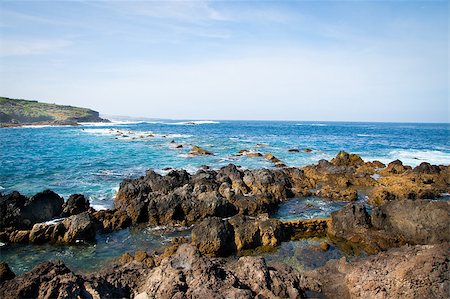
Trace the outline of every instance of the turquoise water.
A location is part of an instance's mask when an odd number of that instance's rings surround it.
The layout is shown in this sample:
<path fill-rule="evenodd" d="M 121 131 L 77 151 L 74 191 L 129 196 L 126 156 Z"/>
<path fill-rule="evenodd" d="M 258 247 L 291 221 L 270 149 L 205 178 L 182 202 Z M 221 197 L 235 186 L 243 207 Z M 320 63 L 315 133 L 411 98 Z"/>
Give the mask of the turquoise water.
<path fill-rule="evenodd" d="M 414 166 L 424 161 L 436 164 L 450 164 L 449 124 L 403 124 L 369 123 L 221 121 L 217 122 L 198 122 L 194 125 L 183 122 L 162 121 L 153 123 L 86 125 L 75 127 L 54 127 L 8 128 L 0 129 L 0 192 L 5 193 L 15 190 L 28 195 L 50 188 L 66 198 L 73 193 L 82 193 L 89 197 L 91 203 L 96 209 L 112 207 L 113 199 L 122 179 L 142 176 L 147 169 L 152 168 L 162 173 L 166 167 L 183 168 L 194 173 L 202 164 L 217 168 L 232 163 L 248 168 L 274 167 L 271 163 L 262 158 L 237 156 L 238 151 L 244 149 L 271 152 L 289 166 L 302 166 L 314 163 L 321 159 L 331 159 L 341 150 L 360 154 L 366 160 L 378 159 L 386 163 L 398 158 L 407 164 Z M 96 244 L 70 246 L 32 245 L 7 245 L 0 248 L 0 260 L 8 262 L 15 272 L 19 274 L 48 259 L 61 259 L 74 270 L 95 270 L 109 260 L 127 252 L 132 252 L 138 249 L 150 251 L 160 247 L 172 236 L 189 232 L 154 231 L 146 229 L 128 229 L 106 235 L 98 235 Z M 339 258 L 343 254 L 333 246 L 327 253 L 315 250 L 322 240 L 310 239 L 284 243 L 276 252 L 266 255 L 267 259 L 286 261 L 297 267 L 308 269 L 322 264 L 332 258 Z M 315 197 L 291 199 L 282 205 L 273 216 L 282 219 L 303 219 L 327 217 L 346 203 L 325 200 Z M 203 156 L 189 157 L 188 152 L 194 144 L 214 152 L 214 156 Z M 312 152 L 287 152 L 293 148 L 301 149 L 310 148 Z M 184 146 L 180 149 L 175 148 L 179 144 Z"/>
<path fill-rule="evenodd" d="M 199 122 L 198 126 L 180 122 L 167 121 L 151 123 L 117 124 L 101 126 L 22 128 L 0 128 L 0 193 L 16 190 L 28 195 L 50 188 L 66 197 L 73 193 L 85 193 L 94 205 L 109 207 L 120 182 L 125 178 L 142 176 L 146 169 L 152 168 L 161 171 L 166 167 L 183 168 L 193 172 L 205 164 L 215 168 L 233 163 L 249 168 L 272 167 L 271 163 L 262 158 L 235 156 L 239 150 L 246 149 L 272 153 L 290 166 L 302 166 L 333 157 L 341 150 L 357 153 L 367 160 L 377 159 L 386 162 L 399 158 L 407 164 L 416 165 L 423 161 L 439 164 L 450 163 L 449 124 L 420 124 L 301 122 L 227 121 L 213 122 Z M 192 145 L 198 145 L 213 152 L 214 156 L 189 157 L 187 153 Z M 313 152 L 288 153 L 289 148 L 311 148 Z M 178 150 L 171 144 L 172 140 L 184 146 Z M 118 134 L 116 130 L 123 132 L 128 138 Z"/>
<path fill-rule="evenodd" d="M 97 270 L 106 263 L 119 257 L 126 252 L 133 253 L 138 250 L 143 250 L 151 253 L 156 250 L 161 250 L 165 245 L 170 243 L 171 238 L 176 237 L 190 237 L 190 229 L 182 227 L 178 229 L 165 230 L 158 230 L 147 228 L 131 228 L 118 231 L 108 234 L 101 234 L 97 235 L 96 242 L 91 244 L 61 245 L 52 245 L 48 244 L 40 245 L 26 244 L 10 244 L 0 247 L 0 254 L 1 260 L 6 262 L 17 275 L 30 270 L 35 266 L 40 263 L 47 260 L 62 260 L 71 270 L 76 271 L 91 272 Z"/>

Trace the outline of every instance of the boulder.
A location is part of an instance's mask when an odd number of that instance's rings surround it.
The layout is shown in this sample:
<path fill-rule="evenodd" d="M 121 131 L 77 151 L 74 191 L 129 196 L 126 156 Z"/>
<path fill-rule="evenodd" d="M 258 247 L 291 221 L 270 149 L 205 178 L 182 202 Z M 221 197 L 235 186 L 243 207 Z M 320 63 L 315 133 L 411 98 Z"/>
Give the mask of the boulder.
<path fill-rule="evenodd" d="M 45 262 L 33 268 L 33 270 L 15 278 L 5 282 L 0 285 L 0 298 L 76 298 L 85 297 L 84 291 L 83 280 L 72 272 L 61 262 Z"/>
<path fill-rule="evenodd" d="M 31 228 L 33 224 L 49 220 L 60 215 L 62 211 L 63 199 L 51 190 L 46 190 L 39 193 L 30 198 L 24 196 L 17 192 L 12 193 L 4 196 L 0 196 L 0 209 L 1 213 L 0 228 L 29 229 Z"/>
<path fill-rule="evenodd" d="M 189 153 L 191 155 L 213 155 L 213 153 L 200 147 L 195 145 L 195 147 L 194 145 Z"/>
<path fill-rule="evenodd" d="M 397 160 L 390 162 L 386 168 L 379 171 L 379 174 L 383 176 L 393 175 L 405 173 L 407 171 L 413 169 L 409 166 L 404 166 L 402 162 L 400 160 Z"/>
<path fill-rule="evenodd" d="M 89 201 L 81 194 L 74 194 L 69 197 L 69 199 L 63 205 L 63 211 L 61 215 L 63 217 L 67 217 L 73 215 L 79 214 L 83 212 L 88 211 L 90 207 Z"/>
<path fill-rule="evenodd" d="M 91 242 L 95 240 L 95 226 L 88 212 L 83 212 L 83 213 L 75 215 L 55 223 L 39 223 L 34 225 L 29 234 L 29 241 L 32 243 L 47 243 L 71 244 L 83 241 Z"/>
<path fill-rule="evenodd" d="M 273 163 L 278 163 L 282 161 L 276 157 L 272 154 L 270 153 L 266 153 L 265 155 L 264 153 L 264 158 L 272 162 Z"/>

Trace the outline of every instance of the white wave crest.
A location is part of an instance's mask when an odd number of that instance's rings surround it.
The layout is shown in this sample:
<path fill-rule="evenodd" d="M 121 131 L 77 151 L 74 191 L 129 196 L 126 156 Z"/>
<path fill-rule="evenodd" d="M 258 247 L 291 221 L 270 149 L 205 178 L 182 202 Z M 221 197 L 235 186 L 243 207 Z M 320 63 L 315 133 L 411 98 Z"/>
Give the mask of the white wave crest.
<path fill-rule="evenodd" d="M 164 124 L 175 125 L 194 125 L 211 124 L 219 124 L 220 122 L 215 121 L 203 120 L 200 120 L 196 121 L 186 121 L 180 122 L 166 123 Z"/>
<path fill-rule="evenodd" d="M 431 164 L 444 165 L 450 165 L 450 153 L 448 152 L 433 150 L 395 150 L 390 152 L 389 156 L 386 158 L 380 159 L 381 162 L 387 163 L 393 160 L 397 159 L 401 160 L 404 164 L 412 166 L 416 166 L 423 162 L 427 162 Z"/>

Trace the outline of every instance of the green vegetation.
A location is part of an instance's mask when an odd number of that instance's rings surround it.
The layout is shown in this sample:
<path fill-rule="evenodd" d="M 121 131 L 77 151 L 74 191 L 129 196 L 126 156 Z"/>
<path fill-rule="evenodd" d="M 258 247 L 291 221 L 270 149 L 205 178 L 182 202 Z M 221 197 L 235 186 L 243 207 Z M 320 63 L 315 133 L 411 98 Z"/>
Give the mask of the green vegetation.
<path fill-rule="evenodd" d="M 108 121 L 99 117 L 99 113 L 90 109 L 70 106 L 45 103 L 41 103 L 37 101 L 33 101 L 20 99 L 13 99 L 4 97 L 0 97 L 0 123 L 5 124 L 30 124 L 37 123 L 60 124 L 75 124 L 79 122 L 101 122 Z"/>

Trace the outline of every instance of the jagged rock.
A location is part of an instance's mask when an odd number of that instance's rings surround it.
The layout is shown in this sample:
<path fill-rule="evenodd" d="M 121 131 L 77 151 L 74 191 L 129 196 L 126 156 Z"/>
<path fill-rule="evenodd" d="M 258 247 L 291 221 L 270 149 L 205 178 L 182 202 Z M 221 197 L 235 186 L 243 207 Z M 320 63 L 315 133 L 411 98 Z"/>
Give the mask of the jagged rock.
<path fill-rule="evenodd" d="M 0 263 L 0 284 L 4 282 L 5 281 L 12 279 L 16 276 L 15 275 L 9 267 L 7 263 L 1 262 Z"/>
<path fill-rule="evenodd" d="M 339 188 L 335 188 L 328 186 L 326 186 L 316 192 L 316 196 L 317 196 L 334 200 L 345 201 L 354 201 L 358 199 L 358 195 L 356 190 L 353 188 L 349 188 L 343 189 Z"/>
<path fill-rule="evenodd" d="M 390 162 L 386 168 L 382 170 L 379 171 L 379 174 L 383 176 L 386 176 L 394 174 L 401 174 L 407 171 L 413 169 L 409 166 L 404 166 L 402 162 L 400 160 L 397 160 Z"/>
<path fill-rule="evenodd" d="M 108 232 L 129 227 L 132 223 L 130 218 L 125 211 L 109 210 L 101 210 L 93 213 L 92 215 L 96 222 L 97 226 L 100 230 L 104 232 Z"/>
<path fill-rule="evenodd" d="M 446 193 L 450 191 L 450 174 L 448 166 L 443 166 L 441 167 L 424 164 L 418 171 L 404 171 L 399 174 L 396 172 L 401 170 L 395 170 L 393 175 L 391 172 L 384 173 L 386 176 L 378 178 L 379 185 L 373 188 L 368 195 L 368 202 L 373 205 L 380 205 L 386 202 L 394 200 L 415 199 L 432 199 L 438 197 L 443 193 Z M 402 165 L 392 162 L 393 167 L 403 167 Z M 439 171 L 435 170 L 439 167 Z"/>
<path fill-rule="evenodd" d="M 195 227 L 192 233 L 192 243 L 199 248 L 202 253 L 214 256 L 226 256 L 237 253 L 241 254 L 256 251 L 260 252 L 263 251 L 272 250 L 284 241 L 308 237 L 325 237 L 329 219 L 316 219 L 306 220 L 282 221 L 275 219 L 271 219 L 266 215 L 260 215 L 258 218 L 241 215 L 237 215 L 227 219 L 222 220 L 218 218 L 207 218 Z"/>
<path fill-rule="evenodd" d="M 342 208 L 338 211 L 331 214 L 331 221 L 328 227 L 328 236 L 336 243 L 340 246 L 342 250 L 352 253 L 358 253 L 362 250 L 370 254 L 374 254 L 392 247 L 397 247 L 403 245 L 405 242 L 401 235 L 393 234 L 389 231 L 385 231 L 373 229 L 370 217 L 365 208 L 362 204 L 357 204 L 351 203 Z"/>
<path fill-rule="evenodd" d="M 340 151 L 336 157 L 331 160 L 331 164 L 335 166 L 359 166 L 364 164 L 364 162 L 360 156 L 356 154 L 350 154 L 344 151 Z"/>
<path fill-rule="evenodd" d="M 74 274 L 61 262 L 45 262 L 33 268 L 33 270 L 15 278 L 5 282 L 0 285 L 0 298 L 69 298 L 86 297 L 82 279 Z"/>
<path fill-rule="evenodd" d="M 223 260 L 210 259 L 200 253 L 198 249 L 190 245 L 184 244 L 178 248 L 175 254 L 162 261 L 160 266 L 153 269 L 147 277 L 145 282 L 140 288 L 137 298 L 256 298 L 267 298 L 282 297 L 299 298 L 302 293 L 299 287 L 301 277 L 291 269 L 286 267 L 276 265 L 268 267 L 263 259 L 254 257 L 244 257 L 235 262 L 224 263 Z"/>
<path fill-rule="evenodd" d="M 46 190 L 39 193 L 30 198 L 24 196 L 17 192 L 12 192 L 11 194 L 0 196 L 0 228 L 29 229 L 36 223 L 49 220 L 60 215 L 62 211 L 63 199 L 51 190 Z"/>
<path fill-rule="evenodd" d="M 441 170 L 438 166 L 434 165 L 430 165 L 432 164 L 426 162 L 422 162 L 420 165 L 416 166 L 413 170 L 413 172 L 423 174 L 438 174 L 442 171 Z"/>
<path fill-rule="evenodd" d="M 449 243 L 443 243 L 438 245 L 412 246 L 405 246 L 365 258 L 360 258 L 347 263 L 345 259 L 329 261 L 326 265 L 314 270 L 302 273 L 301 288 L 316 291 L 329 298 L 447 298 L 449 293 L 449 276 L 448 253 Z"/>
<path fill-rule="evenodd" d="M 69 199 L 63 205 L 63 211 L 61 215 L 63 217 L 67 217 L 73 215 L 79 214 L 83 212 L 88 211 L 90 207 L 89 201 L 81 194 L 74 194 L 69 197 Z"/>

